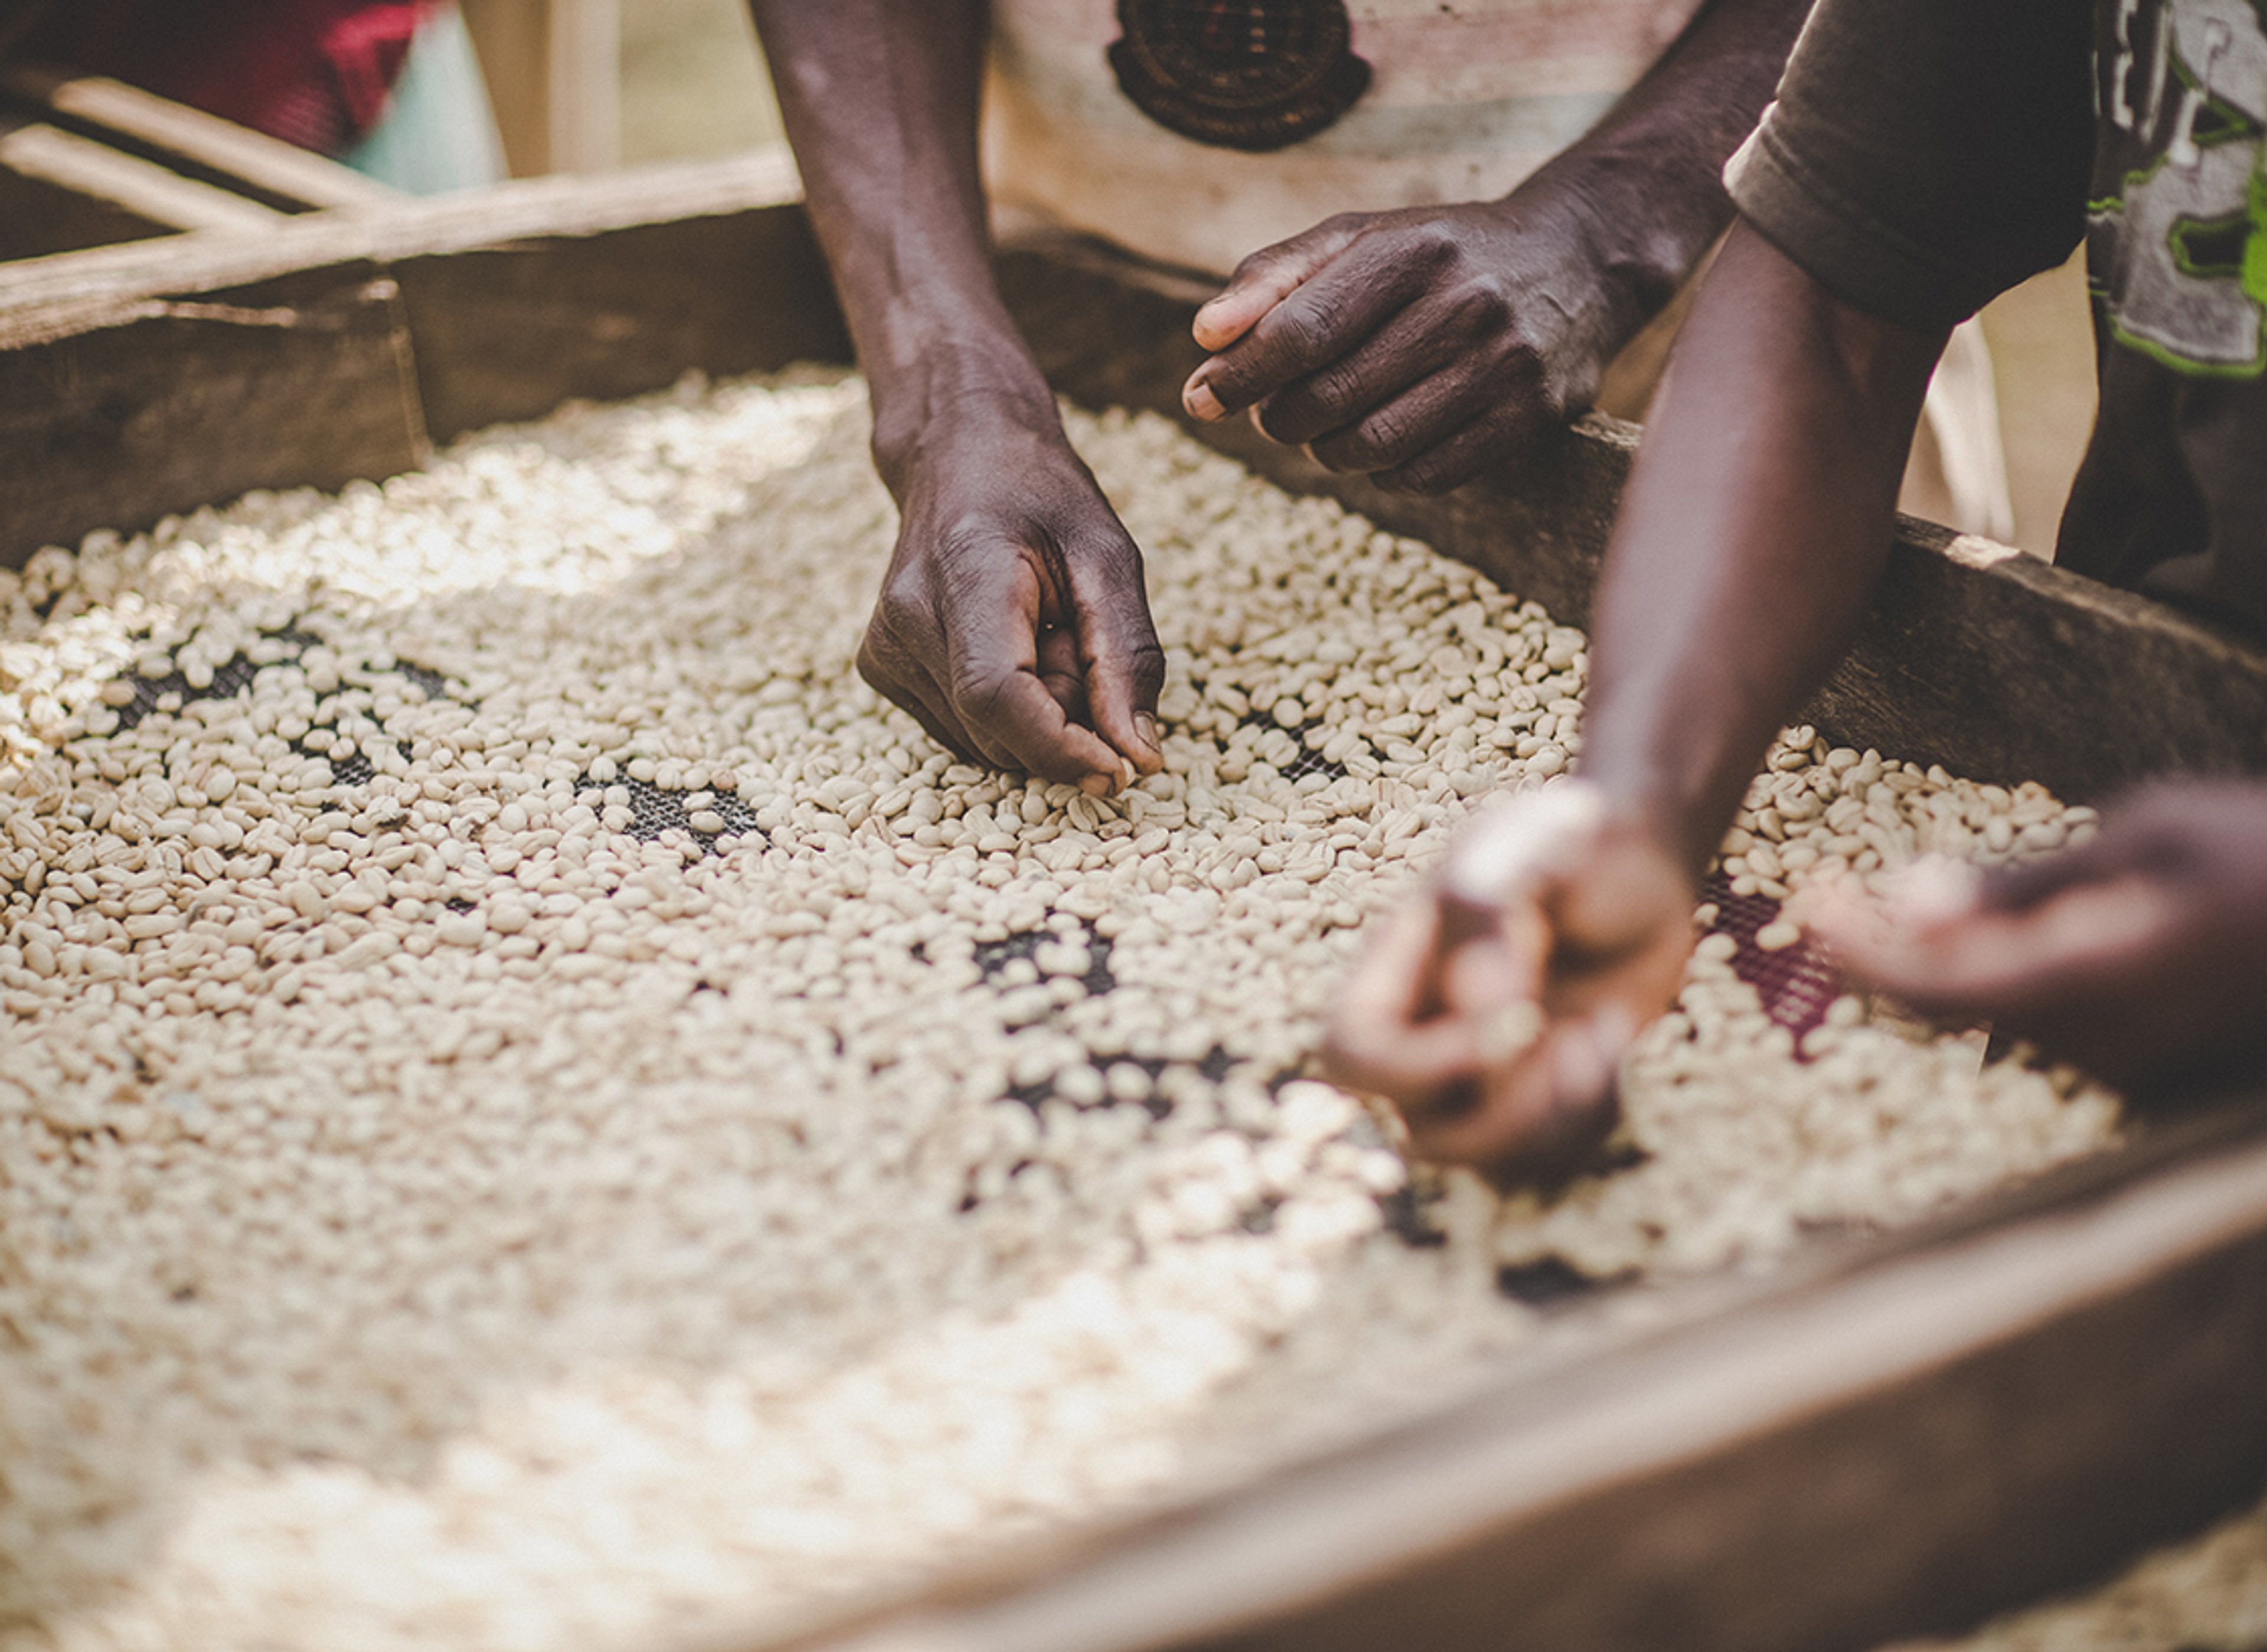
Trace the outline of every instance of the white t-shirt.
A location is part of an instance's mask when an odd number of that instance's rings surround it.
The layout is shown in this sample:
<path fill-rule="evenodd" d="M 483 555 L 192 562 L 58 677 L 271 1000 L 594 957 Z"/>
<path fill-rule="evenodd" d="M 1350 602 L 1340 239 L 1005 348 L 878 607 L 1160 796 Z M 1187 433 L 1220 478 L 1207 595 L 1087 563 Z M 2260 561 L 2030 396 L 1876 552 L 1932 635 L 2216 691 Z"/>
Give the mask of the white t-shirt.
<path fill-rule="evenodd" d="M 1696 0 L 1348 0 L 1351 52 L 1369 65 L 1368 85 L 1335 121 L 1286 148 L 1258 154 L 1185 137 L 1143 112 L 1122 87 L 1108 51 L 1123 32 L 1114 0 L 992 0 L 993 36 L 985 137 L 987 179 L 1004 217 L 1034 217 L 1111 241 L 1155 261 L 1222 275 L 1250 252 L 1301 231 L 1334 213 L 1499 198 L 1580 136 L 1657 60 L 1699 8 Z M 1247 0 L 1161 0 L 1187 13 L 1207 7 L 1233 24 L 1255 10 Z"/>

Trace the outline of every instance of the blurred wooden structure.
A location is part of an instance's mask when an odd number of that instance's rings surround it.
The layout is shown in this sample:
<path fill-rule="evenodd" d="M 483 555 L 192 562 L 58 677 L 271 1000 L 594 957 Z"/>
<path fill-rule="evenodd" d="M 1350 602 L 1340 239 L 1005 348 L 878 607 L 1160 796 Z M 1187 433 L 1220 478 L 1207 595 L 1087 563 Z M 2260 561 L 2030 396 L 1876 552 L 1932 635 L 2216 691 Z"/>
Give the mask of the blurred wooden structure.
<path fill-rule="evenodd" d="M 482 67 L 511 172 L 516 178 L 558 172 L 591 173 L 610 169 L 620 161 L 620 47 L 622 0 L 459 0 Z"/>

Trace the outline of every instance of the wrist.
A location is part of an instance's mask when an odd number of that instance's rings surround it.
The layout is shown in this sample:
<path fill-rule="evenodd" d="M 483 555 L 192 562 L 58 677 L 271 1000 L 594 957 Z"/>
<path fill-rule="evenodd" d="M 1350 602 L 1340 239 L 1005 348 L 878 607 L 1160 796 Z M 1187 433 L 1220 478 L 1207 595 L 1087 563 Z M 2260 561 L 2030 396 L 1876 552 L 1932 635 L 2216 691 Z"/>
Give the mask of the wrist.
<path fill-rule="evenodd" d="M 1566 407 L 1574 412 L 1587 406 L 1606 366 L 1684 286 L 1732 216 L 1730 203 L 1713 173 L 1703 180 L 1676 158 L 1627 155 L 1611 150 L 1590 154 L 1570 152 L 1549 164 L 1501 202 L 1524 236 L 1542 230 L 1541 243 L 1557 250 L 1552 267 L 1538 273 L 1565 320 L 1566 337 L 1557 355 L 1565 362 Z"/>
<path fill-rule="evenodd" d="M 1021 337 L 1012 334 L 907 331 L 894 339 L 884 362 L 865 362 L 872 405 L 872 450 L 877 471 L 898 496 L 925 470 L 965 443 L 993 444 L 1004 433 L 1063 440 L 1054 395 Z"/>

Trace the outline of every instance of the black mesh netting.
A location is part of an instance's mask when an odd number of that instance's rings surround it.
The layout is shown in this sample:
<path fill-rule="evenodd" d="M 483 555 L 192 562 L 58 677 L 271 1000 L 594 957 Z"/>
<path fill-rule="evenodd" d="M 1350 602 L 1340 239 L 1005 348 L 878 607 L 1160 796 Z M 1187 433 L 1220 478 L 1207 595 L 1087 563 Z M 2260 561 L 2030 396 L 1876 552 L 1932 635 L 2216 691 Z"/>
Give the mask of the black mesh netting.
<path fill-rule="evenodd" d="M 601 782 L 586 773 L 576 781 L 576 792 L 589 799 L 595 793 L 601 807 L 618 802 L 630 811 L 625 834 L 639 841 L 653 841 L 672 830 L 679 831 L 703 854 L 713 854 L 737 837 L 761 835 L 753 811 L 732 793 L 715 794 L 698 809 L 687 807 L 686 794 L 628 777 Z M 114 709 L 119 731 L 131 731 L 153 714 L 171 714 L 194 701 L 232 699 L 248 691 L 260 672 L 296 664 L 323 638 L 292 627 L 262 634 L 282 646 L 278 658 L 259 664 L 240 651 L 215 669 L 202 687 L 193 684 L 172 656 L 172 669 L 157 675 L 128 674 L 121 679 L 133 689 L 133 699 Z M 349 791 L 368 785 L 378 773 L 370 755 L 357 744 L 317 729 L 290 744 L 300 756 L 329 763 L 335 788 Z M 429 699 L 452 699 L 467 705 L 475 703 L 451 693 L 444 674 L 415 662 L 398 661 L 386 669 L 417 687 Z M 722 831 L 704 833 L 694 829 L 692 816 L 705 810 L 722 821 Z M 410 754 L 407 743 L 396 743 L 404 758 Z M 316 700 L 319 709 L 334 695 L 321 695 Z"/>

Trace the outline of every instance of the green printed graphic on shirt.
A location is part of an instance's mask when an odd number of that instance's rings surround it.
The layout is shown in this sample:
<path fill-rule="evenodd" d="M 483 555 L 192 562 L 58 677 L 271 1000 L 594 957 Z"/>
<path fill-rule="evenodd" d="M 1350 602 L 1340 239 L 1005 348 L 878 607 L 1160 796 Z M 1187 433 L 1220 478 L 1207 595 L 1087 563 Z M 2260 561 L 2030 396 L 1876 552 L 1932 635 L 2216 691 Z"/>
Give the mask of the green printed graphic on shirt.
<path fill-rule="evenodd" d="M 2253 377 L 2267 366 L 2267 172 L 2263 172 L 2263 138 L 2267 138 L 2267 32 L 2256 0 L 2106 0 L 2111 11 L 2096 79 L 2102 120 L 2138 162 L 2124 169 L 2117 194 L 2093 204 L 2088 268 L 2115 340 L 2189 374 Z"/>

